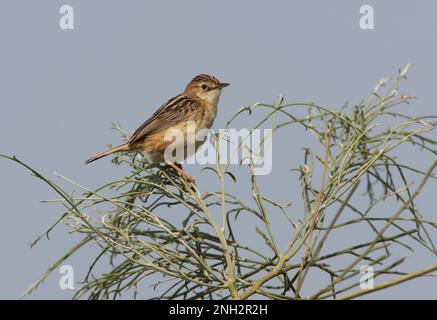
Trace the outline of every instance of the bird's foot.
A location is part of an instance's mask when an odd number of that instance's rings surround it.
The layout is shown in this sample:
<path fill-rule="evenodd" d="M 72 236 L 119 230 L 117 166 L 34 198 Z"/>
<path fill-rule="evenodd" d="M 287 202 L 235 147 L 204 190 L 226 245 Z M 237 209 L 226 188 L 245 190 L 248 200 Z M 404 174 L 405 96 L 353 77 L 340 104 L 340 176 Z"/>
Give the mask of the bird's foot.
<path fill-rule="evenodd" d="M 170 162 L 172 161 L 166 161 L 167 164 L 171 167 L 177 172 L 178 172 L 183 179 L 189 184 L 197 185 L 196 184 L 195 179 L 189 175 L 189 174 L 184 171 L 181 164 Z"/>

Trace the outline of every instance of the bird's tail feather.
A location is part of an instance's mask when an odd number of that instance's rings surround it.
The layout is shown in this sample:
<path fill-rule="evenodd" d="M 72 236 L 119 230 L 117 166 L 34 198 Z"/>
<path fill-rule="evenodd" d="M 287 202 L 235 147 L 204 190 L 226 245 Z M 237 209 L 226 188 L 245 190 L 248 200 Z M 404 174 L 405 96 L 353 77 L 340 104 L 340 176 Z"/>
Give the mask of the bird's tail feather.
<path fill-rule="evenodd" d="M 88 164 L 94 161 L 113 153 L 120 151 L 127 151 L 128 149 L 128 145 L 129 144 L 125 143 L 124 144 L 117 146 L 95 155 L 89 159 L 85 161 L 85 164 Z"/>

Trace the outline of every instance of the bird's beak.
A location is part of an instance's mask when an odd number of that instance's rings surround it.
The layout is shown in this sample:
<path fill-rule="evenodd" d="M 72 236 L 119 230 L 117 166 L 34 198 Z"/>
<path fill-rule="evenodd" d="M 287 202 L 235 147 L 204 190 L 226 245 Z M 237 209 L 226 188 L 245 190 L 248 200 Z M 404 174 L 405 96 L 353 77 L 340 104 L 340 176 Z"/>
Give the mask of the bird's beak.
<path fill-rule="evenodd" d="M 221 89 L 230 85 L 229 83 L 220 83 L 218 86 L 219 89 Z"/>

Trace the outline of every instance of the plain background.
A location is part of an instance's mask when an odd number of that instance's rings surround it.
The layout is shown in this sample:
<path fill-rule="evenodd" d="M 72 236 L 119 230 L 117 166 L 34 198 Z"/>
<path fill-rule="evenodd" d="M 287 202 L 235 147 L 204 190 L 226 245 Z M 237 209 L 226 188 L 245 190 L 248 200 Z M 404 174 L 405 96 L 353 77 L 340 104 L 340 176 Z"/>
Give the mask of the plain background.
<path fill-rule="evenodd" d="M 347 100 L 355 102 L 365 98 L 381 77 L 395 74 L 397 69 L 410 62 L 415 65 L 402 88 L 418 98 L 406 112 L 415 115 L 436 114 L 437 43 L 434 38 L 437 30 L 437 5 L 435 1 L 262 1 L 247 0 L 233 1 L 76 1 L 38 1 L 2 0 L 0 6 L 0 152 L 17 156 L 53 179 L 54 170 L 92 187 L 126 172 L 103 159 L 91 167 L 84 166 L 83 161 L 91 155 L 104 149 L 106 144 L 120 142 L 120 137 L 110 129 L 111 121 L 117 120 L 127 129 L 133 130 L 167 99 L 181 91 L 189 80 L 198 73 L 209 73 L 232 85 L 222 94 L 219 113 L 214 128 L 218 129 L 242 105 L 259 101 L 271 102 L 280 91 L 284 92 L 287 101 L 313 101 L 336 109 Z M 28 243 L 58 217 L 61 207 L 42 203 L 38 200 L 54 198 L 54 194 L 44 185 L 20 167 L 5 160 L 0 160 L 0 298 L 16 299 L 76 240 L 61 227 L 54 230 L 49 241 L 45 240 L 31 250 Z M 389 290 L 371 295 L 375 298 L 437 298 L 437 278 L 428 278 L 412 281 Z M 58 288 L 59 274 L 56 270 L 30 298 L 70 298 L 73 292 Z M 307 141 L 292 137 L 273 140 L 273 148 L 297 165 L 301 158 L 292 158 Z M 75 11 L 75 30 L 64 31 L 59 28 L 59 8 L 64 4 L 72 5 Z M 434 184 L 429 184 L 419 201 L 424 215 L 435 219 L 435 201 L 432 197 L 437 191 Z M 375 11 L 375 30 L 362 31 L 359 27 L 360 5 L 372 4 Z M 274 158 L 274 172 L 263 180 L 271 193 L 286 196 L 288 182 L 275 175 L 275 161 L 279 158 Z M 82 252 L 67 263 L 75 267 L 77 281 L 92 256 L 92 249 Z M 187 170 L 197 177 L 201 188 L 207 189 L 210 177 L 201 175 L 198 166 L 190 166 Z M 405 153 L 406 160 L 428 164 L 432 161 L 427 154 Z M 413 267 L 424 266 L 436 261 L 418 253 Z M 152 289 L 145 288 L 145 295 L 153 294 Z"/>

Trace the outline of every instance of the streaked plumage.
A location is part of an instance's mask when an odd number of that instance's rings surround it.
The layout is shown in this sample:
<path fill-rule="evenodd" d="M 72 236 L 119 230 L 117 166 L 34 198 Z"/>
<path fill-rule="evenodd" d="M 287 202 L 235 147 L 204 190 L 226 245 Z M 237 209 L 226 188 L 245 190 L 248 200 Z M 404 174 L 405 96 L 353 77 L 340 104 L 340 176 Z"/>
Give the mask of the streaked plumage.
<path fill-rule="evenodd" d="M 169 100 L 164 104 L 147 120 L 135 131 L 127 142 L 123 144 L 105 151 L 90 158 L 84 163 L 89 163 L 115 152 L 124 151 L 140 151 L 153 162 L 166 162 L 177 170 L 189 180 L 193 180 L 179 167 L 175 167 L 164 158 L 164 151 L 172 141 L 165 141 L 164 137 L 167 130 L 176 128 L 185 131 L 187 123 L 191 120 L 195 125 L 196 131 L 211 128 L 217 112 L 217 106 L 221 90 L 229 84 L 221 82 L 216 78 L 212 76 L 204 74 L 200 74 L 195 77 L 187 86 L 184 92 L 176 96 Z M 202 144 L 196 143 L 196 149 Z"/>

